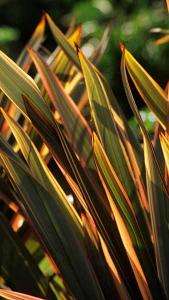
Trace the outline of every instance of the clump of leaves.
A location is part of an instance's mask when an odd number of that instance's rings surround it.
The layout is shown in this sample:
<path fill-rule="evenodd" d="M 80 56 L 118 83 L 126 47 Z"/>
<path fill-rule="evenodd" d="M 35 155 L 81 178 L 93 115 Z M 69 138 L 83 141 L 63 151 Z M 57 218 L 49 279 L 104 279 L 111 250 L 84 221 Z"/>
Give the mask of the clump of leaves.
<path fill-rule="evenodd" d="M 143 146 L 137 139 L 129 125 L 108 83 L 96 66 L 103 53 L 110 35 L 111 25 L 108 25 L 100 43 L 91 56 L 87 58 L 80 47 L 81 28 L 70 27 L 65 35 L 59 30 L 47 13 L 42 19 L 16 63 L 0 51 L 0 72 L 1 108 L 0 125 L 1 129 L 0 144 L 1 183 L 0 254 L 0 266 L 1 286 L 8 286 L 17 292 L 6 290 L 0 290 L 0 295 L 8 299 L 35 299 L 39 298 L 54 299 L 169 299 L 169 239 L 168 230 L 169 214 L 168 189 L 169 151 L 168 128 L 168 101 L 167 92 L 162 89 L 136 60 L 128 50 L 122 45 L 121 73 L 125 91 L 134 116 L 139 125 L 143 139 Z M 128 79 L 129 75 L 147 106 L 157 119 L 154 134 L 154 140 L 150 139 L 136 105 Z M 42 49 L 46 20 L 58 45 L 52 53 L 48 53 Z M 21 293 L 34 295 L 29 296 Z"/>

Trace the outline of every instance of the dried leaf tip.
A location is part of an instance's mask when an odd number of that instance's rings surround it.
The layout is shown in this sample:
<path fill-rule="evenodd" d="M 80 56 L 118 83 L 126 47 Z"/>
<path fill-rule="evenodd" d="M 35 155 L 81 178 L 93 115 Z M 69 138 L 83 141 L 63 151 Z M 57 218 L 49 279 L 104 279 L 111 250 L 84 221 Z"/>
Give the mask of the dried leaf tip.
<path fill-rule="evenodd" d="M 39 24 L 40 25 L 38 26 L 43 28 L 46 22 L 45 13 L 44 10 Z"/>
<path fill-rule="evenodd" d="M 74 46 L 75 44 L 77 54 L 79 54 L 80 51 L 80 47 L 79 46 L 75 41 Z"/>
<path fill-rule="evenodd" d="M 125 47 L 125 45 L 121 43 L 119 43 L 119 47 L 122 52 L 124 51 Z"/>

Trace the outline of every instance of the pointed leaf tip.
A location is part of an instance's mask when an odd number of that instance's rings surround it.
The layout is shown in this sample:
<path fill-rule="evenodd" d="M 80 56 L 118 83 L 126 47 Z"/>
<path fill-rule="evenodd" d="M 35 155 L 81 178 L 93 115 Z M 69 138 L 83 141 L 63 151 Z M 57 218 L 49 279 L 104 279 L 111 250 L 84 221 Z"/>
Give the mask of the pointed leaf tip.
<path fill-rule="evenodd" d="M 80 51 L 80 47 L 79 46 L 75 41 L 74 46 L 75 44 L 77 54 L 79 54 Z"/>
<path fill-rule="evenodd" d="M 119 47 L 122 52 L 125 50 L 125 45 L 123 43 L 119 43 Z"/>

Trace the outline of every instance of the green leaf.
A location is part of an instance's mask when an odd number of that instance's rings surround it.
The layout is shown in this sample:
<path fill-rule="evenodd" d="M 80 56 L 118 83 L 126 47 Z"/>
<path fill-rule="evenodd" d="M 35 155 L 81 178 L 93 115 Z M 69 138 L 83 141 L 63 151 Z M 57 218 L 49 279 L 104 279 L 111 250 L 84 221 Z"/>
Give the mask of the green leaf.
<path fill-rule="evenodd" d="M 159 174 L 157 166 L 154 159 L 150 145 L 145 136 L 144 137 L 144 146 L 145 160 L 147 180 L 147 187 L 150 206 L 150 211 L 153 234 L 156 259 L 158 274 L 165 292 L 168 299 L 169 293 L 169 284 L 168 280 L 169 276 L 169 260 L 168 256 L 169 250 L 168 224 L 168 211 L 169 207 L 168 204 L 169 198 L 165 194 L 163 188 L 163 183 Z"/>
<path fill-rule="evenodd" d="M 86 212 L 86 205 L 89 212 L 92 216 L 102 236 L 103 236 L 111 255 L 116 262 L 117 266 L 121 271 L 124 279 L 127 285 L 129 285 L 133 293 L 138 295 L 139 294 L 137 286 L 133 283 L 134 277 L 124 249 L 123 248 L 121 240 L 111 216 L 109 206 L 107 209 L 107 204 L 105 199 L 106 195 L 101 202 L 100 197 L 95 193 L 91 187 L 91 183 L 88 179 L 84 172 L 83 168 L 80 167 L 77 158 L 73 152 L 71 151 L 70 155 L 74 155 L 71 158 L 71 166 L 75 171 L 76 180 L 77 180 L 81 191 L 83 196 L 86 203 L 84 207 Z M 58 134 L 54 127 L 50 125 L 46 119 L 43 119 L 42 115 L 24 96 L 24 101 L 28 114 L 31 118 L 34 126 L 38 129 L 40 135 L 47 145 L 54 158 L 60 167 L 61 163 L 61 171 L 64 170 L 63 174 L 67 181 L 67 173 L 69 174 L 67 170 L 69 163 L 62 160 L 60 160 L 63 149 L 58 147 L 59 146 L 56 142 L 59 137 L 56 135 Z M 78 200 L 79 197 L 75 190 L 72 188 L 76 195 Z M 99 191 L 97 185 L 96 187 L 97 191 Z M 129 279 L 126 282 L 126 278 L 131 278 Z M 70 152 L 70 147 L 68 147 Z M 47 133 L 50 132 L 50 135 Z"/>
<path fill-rule="evenodd" d="M 7 157 L 5 153 L 1 154 L 1 158 L 4 167 L 8 173 L 20 196 L 20 206 L 23 207 L 26 212 L 29 219 L 33 225 L 34 229 L 38 235 L 54 263 L 57 264 L 60 270 L 72 291 L 77 298 L 78 299 L 85 299 L 89 297 L 93 297 L 93 299 L 104 299 L 93 270 L 86 255 L 84 245 L 77 237 L 70 220 L 71 216 L 67 216 L 66 212 L 64 212 L 60 203 L 59 196 L 55 199 L 34 179 L 26 168 L 23 169 L 20 164 L 9 157 Z M 79 268 L 81 271 L 79 274 Z"/>
<path fill-rule="evenodd" d="M 47 13 L 46 15 L 47 21 L 54 37 L 57 42 L 62 49 L 65 53 L 71 60 L 76 66 L 79 69 L 81 69 L 79 61 L 75 50 L 68 41 L 66 37 L 65 36 L 56 25 L 49 15 Z"/>
<path fill-rule="evenodd" d="M 152 226 L 156 259 L 157 268 L 159 277 L 162 284 L 165 292 L 168 298 L 168 282 L 169 262 L 167 254 L 169 250 L 168 235 L 168 223 L 167 219 L 168 203 L 168 192 L 163 181 L 162 177 L 155 154 L 153 147 L 138 110 L 135 102 L 129 85 L 125 68 L 125 49 L 123 49 L 123 53 L 121 65 L 121 70 L 123 82 L 125 90 L 129 103 L 134 114 L 142 131 L 144 142 L 145 164 L 146 170 L 147 186 L 149 201 L 151 222 Z M 155 291 L 157 286 L 152 280 L 153 279 L 150 274 L 148 279 L 152 285 L 152 289 L 153 293 L 157 296 Z"/>
<path fill-rule="evenodd" d="M 96 135 L 94 133 L 93 140 L 93 144 L 96 163 L 100 177 L 106 192 L 118 227 L 124 246 L 126 250 L 137 281 L 143 296 L 143 297 L 147 296 L 148 298 L 151 294 L 146 279 L 143 268 L 139 261 L 140 258 L 147 260 L 145 253 L 146 251 L 148 255 L 148 253 L 141 235 L 137 222 L 135 218 L 134 212 L 129 199 L 118 177 L 109 160 Z"/>
<path fill-rule="evenodd" d="M 145 70 L 135 59 L 127 49 L 125 49 L 125 61 L 127 68 L 128 71 L 135 85 L 143 99 L 149 108 L 155 115 L 162 126 L 164 128 L 166 127 L 167 115 L 167 96 L 164 91 L 156 82 Z"/>
<path fill-rule="evenodd" d="M 60 196 L 60 203 L 63 207 L 63 209 L 68 211 L 68 217 L 71 216 L 70 221 L 72 221 L 72 226 L 74 226 L 74 229 L 80 240 L 82 238 L 82 234 L 80 226 L 80 221 L 78 216 L 72 205 L 68 202 L 66 194 L 64 192 L 51 172 L 43 161 L 37 149 L 29 137 L 17 123 L 11 118 L 1 109 L 4 117 L 7 121 L 9 125 L 11 130 L 13 133 L 25 159 L 26 160 L 31 171 L 32 176 L 41 183 L 44 188 L 55 197 Z"/>
<path fill-rule="evenodd" d="M 7 284 L 11 284 L 14 289 L 29 293 L 31 291 L 34 295 L 39 296 L 46 297 L 46 293 L 49 287 L 47 279 L 43 275 L 31 256 L 16 233 L 12 229 L 5 218 L 1 213 L 0 216 L 0 239 L 1 243 L 0 248 L 0 273 L 3 278 Z"/>
<path fill-rule="evenodd" d="M 6 95 L 19 109 L 24 114 L 27 118 L 27 116 L 25 108 L 23 101 L 22 96 L 23 95 L 27 96 L 43 113 L 52 123 L 52 116 L 42 97 L 38 88 L 32 78 L 21 69 L 20 67 L 1 51 L 0 52 L 0 77 L 1 79 L 0 84 L 0 88 Z"/>
<path fill-rule="evenodd" d="M 104 86 L 100 77 L 94 66 L 87 60 L 80 50 L 78 50 L 78 53 L 84 75 L 85 80 L 88 93 L 90 106 L 91 108 L 91 112 L 95 125 L 98 134 L 101 140 L 105 150 L 119 177 L 121 179 L 129 194 L 130 195 L 133 191 L 133 184 L 129 172 L 120 143 L 120 138 L 118 134 L 116 126 L 111 113 L 111 108 L 108 96 Z"/>
<path fill-rule="evenodd" d="M 86 164 L 94 170 L 94 165 L 92 157 L 91 134 L 92 136 L 91 130 L 88 124 L 72 99 L 68 94 L 66 94 L 64 89 L 59 80 L 50 69 L 41 56 L 34 51 L 30 49 L 30 54 L 35 64 L 50 98 L 54 105 L 56 110 L 58 110 L 69 137 L 70 142 L 80 158 L 81 163 L 85 166 Z"/>
<path fill-rule="evenodd" d="M 57 47 L 55 51 L 51 54 L 47 60 L 47 62 L 52 70 L 60 79 L 60 80 L 64 79 L 64 73 L 68 67 L 68 63 L 69 65 L 71 62 L 71 67 L 73 64 L 69 58 L 62 49 Z M 73 48 L 75 43 L 80 44 L 81 32 L 81 26 L 77 27 L 75 31 L 68 37 L 67 38 L 68 43 L 69 43 Z M 69 68 L 70 70 L 70 65 Z"/>
<path fill-rule="evenodd" d="M 135 218 L 134 213 L 129 200 L 125 191 L 117 175 L 111 165 L 109 160 L 96 135 L 94 133 L 94 137 L 93 141 L 96 163 L 101 180 L 109 200 L 121 237 L 129 258 L 134 273 L 142 294 L 143 298 L 148 297 L 152 294 L 153 296 L 157 296 L 164 300 L 164 295 L 161 289 L 151 258 L 152 253 L 150 253 L 146 247 L 141 230 L 142 229 Z"/>
<path fill-rule="evenodd" d="M 26 46 L 32 47 L 34 49 L 38 50 L 44 38 L 45 24 L 45 18 L 43 15 L 41 20 L 35 29 L 33 33 Z M 13 103 L 9 103 L 10 101 L 3 95 L 2 94 L 1 102 L 1 106 L 6 110 L 7 110 L 10 115 L 16 120 L 18 120 L 20 117 L 21 113 L 18 112 L 18 108 Z M 17 64 L 26 72 L 28 72 L 30 68 L 32 62 L 27 50 L 25 46 L 24 48 L 19 56 L 17 60 Z M 7 138 L 8 140 L 10 137 L 10 131 L 6 132 L 6 122 L 2 122 L 1 115 L 0 117 L 0 121 L 1 131 Z"/>
<path fill-rule="evenodd" d="M 108 24 L 105 29 L 102 37 L 99 43 L 96 48 L 92 54 L 90 58 L 90 60 L 93 64 L 97 65 L 100 61 L 103 55 L 110 40 L 111 34 L 112 33 L 113 21 L 111 20 Z"/>

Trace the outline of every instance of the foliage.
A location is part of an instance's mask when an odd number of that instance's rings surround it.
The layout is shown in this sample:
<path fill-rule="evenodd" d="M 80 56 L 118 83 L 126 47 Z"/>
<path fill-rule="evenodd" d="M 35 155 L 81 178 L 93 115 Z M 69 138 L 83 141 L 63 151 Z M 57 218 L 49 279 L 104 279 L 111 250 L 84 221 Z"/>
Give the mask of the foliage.
<path fill-rule="evenodd" d="M 131 112 L 125 98 L 125 94 L 121 84 L 120 71 L 119 73 L 120 54 L 118 46 L 119 42 L 123 42 L 126 46 L 140 61 L 160 84 L 164 88 L 166 78 L 168 75 L 166 67 L 168 63 L 168 48 L 164 44 L 157 47 L 153 45 L 154 37 L 154 33 L 150 34 L 150 29 L 156 27 L 169 27 L 169 21 L 165 14 L 166 8 L 165 2 L 160 0 L 128 0 L 124 1 L 110 0 L 30 0 L 0 0 L 0 33 L 2 32 L 2 37 L 6 36 L 9 39 L 2 39 L 0 34 L 0 48 L 14 60 L 18 57 L 20 50 L 24 47 L 43 11 L 48 12 L 54 19 L 64 33 L 71 20 L 76 20 L 76 24 L 82 24 L 83 30 L 83 39 L 86 43 L 86 47 L 89 51 L 93 51 L 102 35 L 105 27 L 109 20 L 113 19 L 113 29 L 109 44 L 103 58 L 98 67 L 104 74 L 114 91 L 123 110 L 127 116 L 127 118 L 131 118 Z M 45 34 L 46 43 L 43 44 L 49 50 L 53 49 L 54 44 L 50 34 Z M 138 101 L 139 108 L 142 108 L 142 101 Z M 8 28 L 8 35 L 5 27 L 4 26 Z M 11 29 L 13 29 L 13 33 L 11 36 Z M 31 14 L 26 13 L 31 10 Z"/>
<path fill-rule="evenodd" d="M 125 47 L 121 44 L 121 72 L 124 89 L 135 119 L 139 125 L 142 141 L 138 141 L 106 80 L 96 66 L 103 54 L 111 33 L 111 23 L 106 29 L 100 42 L 88 58 L 80 48 L 81 34 L 81 27 L 70 26 L 65 36 L 47 13 L 37 27 L 27 45 L 18 59 L 17 64 L 1 51 L 0 56 L 0 69 L 1 109 L 0 124 L 1 128 L 0 145 L 1 183 L 0 254 L 1 264 L 0 271 L 1 287 L 7 286 L 16 291 L 0 290 L 0 295 L 8 299 L 33 299 L 37 297 L 48 299 L 169 299 L 169 248 L 168 223 L 169 219 L 168 192 L 169 143 L 168 138 L 168 95 L 145 70 Z M 149 136 L 134 99 L 128 79 L 128 74 L 149 109 L 157 119 L 153 141 Z M 58 45 L 51 55 L 41 51 L 46 23 L 47 23 Z"/>

